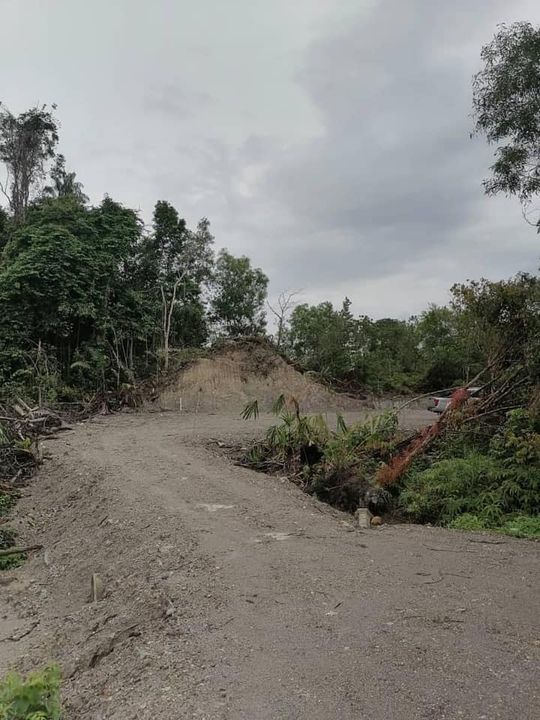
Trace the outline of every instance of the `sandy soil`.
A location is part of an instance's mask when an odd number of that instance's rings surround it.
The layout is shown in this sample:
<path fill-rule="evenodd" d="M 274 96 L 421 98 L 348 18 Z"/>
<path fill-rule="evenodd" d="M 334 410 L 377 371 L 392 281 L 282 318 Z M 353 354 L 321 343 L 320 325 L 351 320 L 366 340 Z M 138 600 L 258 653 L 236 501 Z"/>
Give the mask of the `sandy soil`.
<path fill-rule="evenodd" d="M 21 568 L 0 575 L 0 672 L 14 666 L 25 671 L 53 658 L 63 666 L 67 718 L 131 720 L 202 718 L 210 720 L 359 720 L 530 719 L 540 717 L 538 662 L 540 654 L 538 544 L 483 534 L 464 534 L 424 527 L 396 526 L 356 531 L 350 517 L 319 504 L 283 479 L 264 476 L 232 465 L 208 440 L 242 438 L 254 428 L 232 417 L 167 413 L 122 415 L 91 421 L 47 444 L 51 456 L 18 508 L 21 539 L 46 546 Z M 92 573 L 103 583 L 103 599 L 89 603 Z M 406 425 L 421 422 L 421 410 L 405 419 Z"/>
<path fill-rule="evenodd" d="M 305 413 L 325 409 L 358 410 L 365 406 L 366 402 L 341 394 L 335 393 L 310 374 L 301 372 L 277 354 L 268 343 L 251 340 L 230 342 L 205 358 L 198 359 L 182 371 L 173 374 L 169 382 L 159 390 L 159 397 L 152 403 L 156 409 L 196 412 L 225 412 L 238 415 L 248 402 L 256 398 L 262 411 L 270 411 L 275 401 L 283 392 L 297 400 Z"/>

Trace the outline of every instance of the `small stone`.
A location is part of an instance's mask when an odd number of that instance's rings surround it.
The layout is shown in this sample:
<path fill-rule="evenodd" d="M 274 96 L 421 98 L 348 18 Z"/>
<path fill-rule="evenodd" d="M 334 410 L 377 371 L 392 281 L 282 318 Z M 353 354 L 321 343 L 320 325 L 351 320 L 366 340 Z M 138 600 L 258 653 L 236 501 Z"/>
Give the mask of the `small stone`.
<path fill-rule="evenodd" d="M 383 523 L 383 519 L 379 516 L 376 516 L 372 517 L 370 522 L 372 526 L 381 526 Z"/>
<path fill-rule="evenodd" d="M 369 511 L 365 508 L 358 508 L 355 513 L 358 528 L 365 528 L 369 527 Z"/>

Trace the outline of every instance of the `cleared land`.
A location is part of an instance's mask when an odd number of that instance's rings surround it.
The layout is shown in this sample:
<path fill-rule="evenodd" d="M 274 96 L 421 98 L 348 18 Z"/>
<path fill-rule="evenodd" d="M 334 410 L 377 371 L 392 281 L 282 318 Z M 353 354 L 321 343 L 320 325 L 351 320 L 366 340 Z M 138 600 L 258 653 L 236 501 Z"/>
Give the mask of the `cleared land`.
<path fill-rule="evenodd" d="M 540 715 L 538 661 L 540 656 L 538 544 L 490 535 L 474 535 L 416 526 L 390 526 L 361 532 L 353 530 L 351 517 L 319 504 L 286 481 L 234 466 L 209 440 L 239 440 L 255 427 L 231 415 L 149 413 L 110 416 L 83 424 L 46 445 L 52 455 L 18 507 L 21 541 L 44 543 L 44 549 L 21 568 L 1 575 L 0 669 L 29 669 L 52 658 L 63 664 L 68 718 L 158 719 L 197 718 L 238 720 L 367 718 L 371 720 L 536 718 Z M 103 598 L 90 604 L 92 574 L 103 584 Z M 426 415 L 417 410 L 403 419 L 409 425 L 419 423 Z"/>

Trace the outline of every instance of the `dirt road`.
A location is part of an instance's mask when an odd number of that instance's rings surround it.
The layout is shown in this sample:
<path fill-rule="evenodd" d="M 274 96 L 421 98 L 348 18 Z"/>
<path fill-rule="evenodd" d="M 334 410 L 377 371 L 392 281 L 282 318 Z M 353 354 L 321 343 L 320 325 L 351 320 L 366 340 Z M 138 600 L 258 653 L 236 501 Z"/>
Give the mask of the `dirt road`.
<path fill-rule="evenodd" d="M 87 423 L 48 444 L 51 458 L 18 507 L 22 540 L 44 543 L 45 549 L 20 569 L 0 575 L 0 671 L 14 665 L 27 670 L 52 658 L 63 665 L 67 718 L 131 720 L 197 718 L 212 720 L 385 720 L 530 719 L 539 717 L 538 543 L 403 525 L 356 532 L 349 516 L 333 511 L 304 495 L 288 482 L 235 467 L 206 441 L 235 438 L 253 429 L 230 417 L 170 414 L 116 416 Z M 99 602 L 89 603 L 92 574 L 96 574 Z"/>

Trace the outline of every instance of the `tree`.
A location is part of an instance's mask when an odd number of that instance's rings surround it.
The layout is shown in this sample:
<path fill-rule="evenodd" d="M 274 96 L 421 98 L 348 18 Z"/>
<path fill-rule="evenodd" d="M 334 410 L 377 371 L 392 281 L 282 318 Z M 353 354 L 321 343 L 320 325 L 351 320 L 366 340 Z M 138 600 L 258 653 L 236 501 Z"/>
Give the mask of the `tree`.
<path fill-rule="evenodd" d="M 76 172 L 67 172 L 66 167 L 65 155 L 59 154 L 56 157 L 55 162 L 49 174 L 52 184 L 44 188 L 43 193 L 43 197 L 65 197 L 70 196 L 76 199 L 83 204 L 88 201 L 88 197 L 83 193 L 83 184 L 76 180 Z"/>
<path fill-rule="evenodd" d="M 415 323 L 389 318 L 383 318 L 371 323 L 369 330 L 368 359 L 369 371 L 368 376 L 378 390 L 401 390 L 416 384 L 416 374 L 419 362 L 418 340 L 416 330 Z"/>
<path fill-rule="evenodd" d="M 485 134 L 489 143 L 498 143 L 495 162 L 491 168 L 493 176 L 483 182 L 488 195 L 502 192 L 519 197 L 523 204 L 527 204 L 540 190 L 540 28 L 525 22 L 518 22 L 508 26 L 502 25 L 491 42 L 482 48 L 481 55 L 485 67 L 473 78 L 473 107 L 476 120 L 476 131 Z"/>
<path fill-rule="evenodd" d="M 268 301 L 267 303 L 268 307 L 277 320 L 277 331 L 275 339 L 276 346 L 279 350 L 283 343 L 285 333 L 289 317 L 296 304 L 295 298 L 299 293 L 301 291 L 290 291 L 280 293 L 275 304 L 273 305 Z"/>
<path fill-rule="evenodd" d="M 258 335 L 263 333 L 266 325 L 264 306 L 267 294 L 268 278 L 259 268 L 252 268 L 250 260 L 245 256 L 235 257 L 226 250 L 222 250 L 218 256 L 213 281 L 213 287 L 211 301 L 211 318 L 218 328 L 218 332 L 229 336 L 248 335 Z"/>
<path fill-rule="evenodd" d="M 324 302 L 316 306 L 304 304 L 297 306 L 292 313 L 287 340 L 290 354 L 308 369 L 313 370 L 332 380 L 342 380 L 354 373 L 362 353 L 362 324 L 354 319 L 350 311 L 350 301 L 345 299 L 341 310 L 335 310 L 330 302 Z"/>
<path fill-rule="evenodd" d="M 180 218 L 176 209 L 167 201 L 157 201 L 154 212 L 153 232 L 145 238 L 141 246 L 139 272 L 140 281 L 150 295 L 159 295 L 160 313 L 161 341 L 164 367 L 168 369 L 171 343 L 199 345 L 206 337 L 206 327 L 202 297 L 202 286 L 210 277 L 213 261 L 213 240 L 208 219 L 202 218 L 194 232 L 188 229 L 185 220 Z"/>
<path fill-rule="evenodd" d="M 419 384 L 420 389 L 427 391 L 435 391 L 456 385 L 462 380 L 466 379 L 469 373 L 468 360 L 461 351 L 458 322 L 458 313 L 450 307 L 441 307 L 431 304 L 428 309 L 420 315 L 416 327 L 420 353 L 425 364 L 426 368 Z"/>
<path fill-rule="evenodd" d="M 527 373 L 536 383 L 540 383 L 540 278 L 526 273 L 521 273 L 506 281 L 491 282 L 485 279 L 454 285 L 451 289 L 452 298 L 451 306 L 457 314 L 461 352 L 469 360 L 473 374 L 486 367 L 491 368 L 490 373 L 499 373 L 504 366 L 518 371 L 520 367 L 527 369 Z"/>
<path fill-rule="evenodd" d="M 82 360 L 87 353 L 95 358 L 95 351 L 109 359 L 108 366 L 119 383 L 121 374 L 131 374 L 134 343 L 148 332 L 148 319 L 142 296 L 134 286 L 132 272 L 135 250 L 140 240 L 142 225 L 136 213 L 107 198 L 99 207 L 87 208 L 72 196 L 44 199 L 29 206 L 25 221 L 12 234 L 4 250 L 5 263 L 0 270 L 0 301 L 3 311 L 0 317 L 0 345 L 9 343 L 13 349 L 25 351 L 41 343 L 44 350 L 54 356 L 63 377 L 68 377 L 73 359 Z M 11 363 L 6 355 L 0 363 L 6 366 L 8 374 L 16 371 L 21 355 L 16 352 Z"/>
<path fill-rule="evenodd" d="M 34 107 L 16 117 L 4 106 L 0 105 L 0 160 L 5 164 L 7 172 L 7 180 L 0 185 L 0 189 L 8 201 L 15 223 L 21 223 L 24 219 L 32 193 L 36 186 L 45 176 L 45 163 L 54 157 L 56 145 L 58 141 L 58 128 L 57 121 L 45 105 Z"/>

